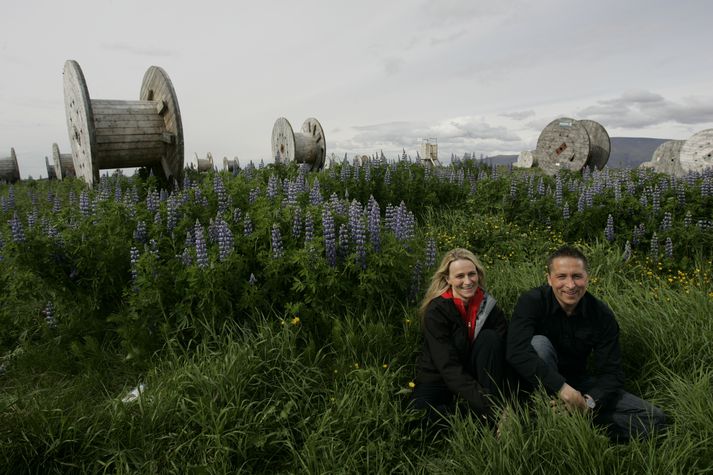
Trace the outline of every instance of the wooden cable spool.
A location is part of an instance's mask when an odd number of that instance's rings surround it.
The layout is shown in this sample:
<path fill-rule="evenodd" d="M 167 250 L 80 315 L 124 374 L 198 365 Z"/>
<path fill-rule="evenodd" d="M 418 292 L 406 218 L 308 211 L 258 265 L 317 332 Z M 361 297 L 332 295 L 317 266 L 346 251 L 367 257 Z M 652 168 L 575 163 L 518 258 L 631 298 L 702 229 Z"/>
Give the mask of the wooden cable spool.
<path fill-rule="evenodd" d="M 64 93 L 67 122 L 75 173 L 90 185 L 99 181 L 99 170 L 132 167 L 148 167 L 162 170 L 169 182 L 175 180 L 181 183 L 184 158 L 184 144 L 181 117 L 176 95 L 172 83 L 163 69 L 156 66 L 149 67 L 144 76 L 138 99 L 130 101 L 90 99 L 86 81 L 77 61 L 69 60 L 64 65 Z"/>
<path fill-rule="evenodd" d="M 20 180 L 20 173 L 16 155 L 14 148 L 10 148 L 10 157 L 0 158 L 0 180 L 9 183 L 14 183 Z"/>
<path fill-rule="evenodd" d="M 70 177 L 74 177 L 76 176 L 72 154 L 70 153 L 61 154 L 57 143 L 52 143 L 52 152 L 54 169 L 56 176 L 59 180 Z"/>
<path fill-rule="evenodd" d="M 534 159 L 534 151 L 522 151 L 518 156 L 516 162 L 512 165 L 517 168 L 530 168 L 537 164 Z"/>
<path fill-rule="evenodd" d="M 200 172 L 205 172 L 214 170 L 214 164 L 212 155 L 209 151 L 205 159 L 200 159 L 196 153 L 196 169 Z"/>
<path fill-rule="evenodd" d="M 324 166 L 326 154 L 326 146 L 323 128 L 316 118 L 307 118 L 302 125 L 301 133 L 294 133 L 290 123 L 285 117 L 280 117 L 275 122 L 272 132 L 272 153 L 276 163 L 287 163 L 291 161 L 308 165 L 309 172 L 321 170 Z"/>
<path fill-rule="evenodd" d="M 680 161 L 680 157 L 681 149 L 685 141 L 681 140 L 671 140 L 665 142 L 658 146 L 652 155 L 651 161 L 643 163 L 640 166 L 644 168 L 653 168 L 655 172 L 670 174 L 668 175 L 682 176 L 685 174 Z"/>
<path fill-rule="evenodd" d="M 587 162 L 590 151 L 590 139 L 586 129 L 579 121 L 571 118 L 558 118 L 549 123 L 540 134 L 534 154 L 534 159 L 543 170 L 550 175 L 555 175 L 560 169 L 567 169 L 575 171 L 581 171 Z"/>
<path fill-rule="evenodd" d="M 226 171 L 234 172 L 235 170 L 239 170 L 240 166 L 239 164 L 239 160 L 236 156 L 233 160 L 230 160 L 226 157 L 224 157 L 223 162 L 223 170 Z"/>
<path fill-rule="evenodd" d="M 592 170 L 595 166 L 597 170 L 602 170 L 608 161 L 611 149 L 611 143 L 610 138 L 605 128 L 597 122 L 590 120 L 580 120 L 579 123 L 583 125 L 589 135 L 590 143 L 590 147 L 587 164 Z"/>
<path fill-rule="evenodd" d="M 707 168 L 713 167 L 713 129 L 706 129 L 693 134 L 681 147 L 679 160 L 684 172 L 701 172 Z"/>

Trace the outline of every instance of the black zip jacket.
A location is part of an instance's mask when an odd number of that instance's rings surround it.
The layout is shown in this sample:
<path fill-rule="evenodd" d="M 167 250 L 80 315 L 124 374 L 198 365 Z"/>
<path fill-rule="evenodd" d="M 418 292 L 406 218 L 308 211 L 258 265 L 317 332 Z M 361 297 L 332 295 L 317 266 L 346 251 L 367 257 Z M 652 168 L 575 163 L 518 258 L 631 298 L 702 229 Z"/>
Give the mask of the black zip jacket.
<path fill-rule="evenodd" d="M 539 380 L 550 394 L 556 394 L 566 381 L 571 384 L 587 376 L 587 360 L 592 354 L 596 375 L 596 385 L 589 393 L 600 408 L 605 405 L 623 388 L 624 374 L 621 365 L 621 355 L 619 343 L 619 327 L 612 312 L 607 305 L 587 292 L 576 306 L 574 314 L 568 317 L 559 304 L 550 286 L 546 285 L 528 291 L 519 298 L 512 317 L 507 338 L 506 359 L 522 378 L 534 385 Z M 531 344 L 533 335 L 543 335 L 550 340 L 558 354 L 559 372 L 546 365 L 537 355 Z"/>
<path fill-rule="evenodd" d="M 476 379 L 464 369 L 469 355 L 470 343 L 468 339 L 468 329 L 452 300 L 438 296 L 431 301 L 426 310 L 422 326 L 423 336 L 422 352 L 417 364 L 415 384 L 424 383 L 444 382 L 451 392 L 462 397 L 476 410 L 482 412 L 488 407 L 483 398 L 483 389 Z M 494 329 L 504 339 L 507 332 L 507 321 L 493 297 L 486 292 L 477 315 L 475 340 L 482 329 Z"/>

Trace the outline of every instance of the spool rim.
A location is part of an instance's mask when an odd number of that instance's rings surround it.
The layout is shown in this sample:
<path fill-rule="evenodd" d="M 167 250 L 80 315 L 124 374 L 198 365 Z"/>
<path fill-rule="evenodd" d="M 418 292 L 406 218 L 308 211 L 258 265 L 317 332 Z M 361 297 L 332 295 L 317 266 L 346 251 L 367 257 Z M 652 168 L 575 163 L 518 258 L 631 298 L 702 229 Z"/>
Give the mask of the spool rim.
<path fill-rule="evenodd" d="M 174 180 L 181 183 L 184 164 L 184 141 L 181 115 L 176 93 L 171 81 L 164 69 L 158 66 L 150 66 L 145 73 L 140 90 L 140 101 L 157 101 L 165 103 L 167 107 L 166 113 L 162 114 L 167 132 L 175 136 L 175 144 L 165 144 L 165 150 L 161 162 L 164 173 L 170 182 Z"/>
<path fill-rule="evenodd" d="M 323 129 L 319 121 L 313 117 L 309 117 L 303 123 L 301 129 L 302 133 L 309 135 L 312 137 L 316 138 L 317 142 L 318 155 L 316 160 L 311 166 L 310 171 L 317 171 L 323 169 L 326 156 L 326 142 Z"/>
<path fill-rule="evenodd" d="M 59 147 L 58 147 L 57 143 L 52 143 L 52 151 L 53 161 L 55 169 L 55 173 L 60 181 L 64 179 L 61 163 Z"/>
<path fill-rule="evenodd" d="M 64 67 L 64 90 L 65 108 L 69 138 L 72 150 L 72 157 L 76 176 L 84 178 L 85 182 L 90 186 L 99 180 L 99 169 L 95 152 L 97 148 L 93 113 L 91 105 L 91 101 L 86 81 L 81 68 L 75 60 L 67 60 Z"/>
<path fill-rule="evenodd" d="M 10 158 L 12 165 L 13 169 L 12 170 L 12 182 L 15 182 L 20 181 L 20 177 L 19 166 L 17 160 L 15 149 L 11 147 L 11 153 Z"/>
<path fill-rule="evenodd" d="M 272 130 L 271 143 L 272 157 L 282 163 L 288 163 L 295 159 L 295 138 L 293 129 L 289 121 L 283 117 L 279 117 L 275 122 Z"/>
<path fill-rule="evenodd" d="M 45 156 L 45 161 L 47 172 L 47 176 L 48 180 L 57 179 L 56 172 L 54 168 L 54 167 L 50 165 L 48 156 Z"/>
<path fill-rule="evenodd" d="M 583 125 L 589 136 L 590 142 L 590 154 L 587 162 L 590 167 L 596 167 L 597 170 L 602 170 L 608 162 L 611 151 L 611 141 L 607 131 L 601 124 L 595 121 L 585 119 L 578 122 Z"/>

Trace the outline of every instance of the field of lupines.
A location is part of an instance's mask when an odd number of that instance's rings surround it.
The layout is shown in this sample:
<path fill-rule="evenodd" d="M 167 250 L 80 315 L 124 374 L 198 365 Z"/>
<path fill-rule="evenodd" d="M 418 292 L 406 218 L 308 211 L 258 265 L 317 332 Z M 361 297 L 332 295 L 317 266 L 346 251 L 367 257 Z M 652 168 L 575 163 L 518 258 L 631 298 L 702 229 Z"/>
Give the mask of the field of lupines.
<path fill-rule="evenodd" d="M 713 465 L 713 265 L 713 172 L 677 178 L 640 170 L 618 170 L 547 177 L 534 170 L 513 170 L 467 161 L 434 170 L 406 162 L 339 163 L 317 174 L 305 174 L 294 164 L 199 174 L 188 169 L 183 183 L 172 191 L 151 174 L 105 176 L 93 191 L 78 181 L 28 181 L 0 187 L 0 470 L 9 473 L 119 472 L 408 473 L 582 473 L 707 473 Z M 539 398 L 526 407 L 515 407 L 500 437 L 467 417 L 455 417 L 450 432 L 433 438 L 416 427 L 417 415 L 405 407 L 421 336 L 415 308 L 441 254 L 456 245 L 474 250 L 487 266 L 487 285 L 507 314 L 521 292 L 544 282 L 545 255 L 564 242 L 579 244 L 591 257 L 591 291 L 608 302 L 619 318 L 629 389 L 658 404 L 672 417 L 669 432 L 655 439 L 614 446 L 582 416 L 554 417 Z M 131 403 L 122 400 L 133 387 L 143 389 Z"/>

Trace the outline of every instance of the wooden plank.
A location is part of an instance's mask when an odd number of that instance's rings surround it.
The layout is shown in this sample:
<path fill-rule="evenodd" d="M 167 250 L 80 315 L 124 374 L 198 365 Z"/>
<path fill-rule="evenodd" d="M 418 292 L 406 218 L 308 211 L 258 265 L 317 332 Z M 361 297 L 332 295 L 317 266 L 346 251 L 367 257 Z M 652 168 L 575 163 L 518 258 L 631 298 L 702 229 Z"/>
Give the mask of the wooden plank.
<path fill-rule="evenodd" d="M 164 127 L 164 122 L 159 118 L 156 120 L 125 120 L 107 121 L 95 123 L 95 129 L 125 128 L 143 128 Z"/>
<path fill-rule="evenodd" d="M 97 150 L 102 152 L 126 150 L 143 151 L 159 150 L 160 151 L 164 149 L 164 144 L 158 140 L 153 142 L 133 142 L 111 143 L 107 143 L 97 144 Z"/>
<path fill-rule="evenodd" d="M 113 135 L 117 136 L 134 135 L 159 134 L 164 132 L 165 130 L 163 126 L 159 127 L 152 127 L 138 128 L 134 127 L 124 128 L 102 128 L 96 130 L 96 136 L 102 135 L 106 136 Z"/>
<path fill-rule="evenodd" d="M 97 137 L 97 144 L 104 143 L 111 143 L 134 142 L 157 142 L 162 141 L 162 134 L 149 134 L 139 135 L 133 134 L 135 135 L 111 136 L 103 136 Z"/>

